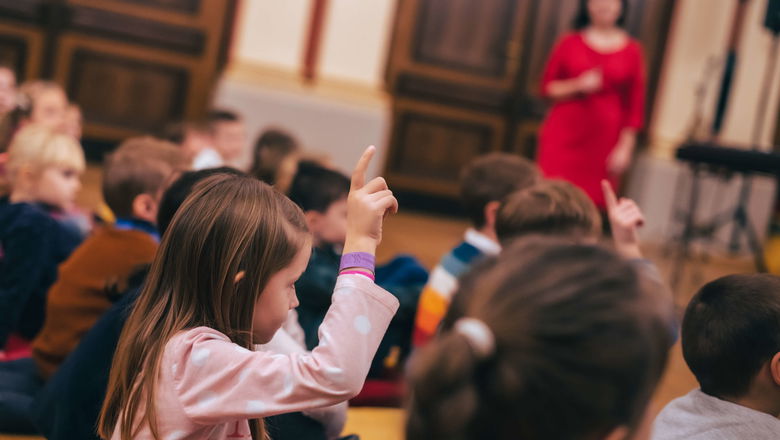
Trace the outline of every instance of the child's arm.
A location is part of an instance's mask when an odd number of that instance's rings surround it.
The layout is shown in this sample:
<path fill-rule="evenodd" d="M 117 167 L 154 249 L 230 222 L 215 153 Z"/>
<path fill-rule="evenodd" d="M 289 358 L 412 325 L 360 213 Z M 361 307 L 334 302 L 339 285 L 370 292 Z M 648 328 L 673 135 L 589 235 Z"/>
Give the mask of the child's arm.
<path fill-rule="evenodd" d="M 8 337 L 16 328 L 27 303 L 41 282 L 42 275 L 47 268 L 43 265 L 49 262 L 50 247 L 52 243 L 51 233 L 44 227 L 37 227 L 31 224 L 22 226 L 13 231 L 2 244 L 3 259 L 5 263 L 0 271 L 0 307 L 3 317 L 0 321 L 0 349 L 4 347 Z M 40 311 L 41 317 L 44 312 L 43 307 Z"/>
<path fill-rule="evenodd" d="M 643 258 L 641 250 L 639 245 L 638 230 L 644 223 L 644 217 L 639 207 L 633 200 L 626 198 L 617 198 L 609 182 L 602 179 L 602 188 L 604 193 L 608 216 L 611 228 L 615 249 L 619 254 L 626 258 L 633 259 L 639 259 Z"/>
<path fill-rule="evenodd" d="M 320 343 L 311 353 L 282 355 L 248 351 L 240 348 L 219 332 L 203 327 L 190 330 L 172 340 L 161 367 L 164 383 L 167 374 L 174 386 L 164 388 L 174 391 L 185 412 L 195 423 L 214 424 L 245 418 L 253 418 L 330 406 L 349 399 L 360 391 L 375 353 L 398 306 L 397 299 L 362 275 L 342 275 L 338 279 L 333 296 L 333 303 L 319 330 Z M 397 210 L 397 204 L 383 179 L 377 178 L 365 184 L 365 171 L 375 149 L 369 146 L 356 167 L 348 200 L 348 225 L 345 252 L 374 252 L 381 238 L 382 219 L 385 214 Z"/>

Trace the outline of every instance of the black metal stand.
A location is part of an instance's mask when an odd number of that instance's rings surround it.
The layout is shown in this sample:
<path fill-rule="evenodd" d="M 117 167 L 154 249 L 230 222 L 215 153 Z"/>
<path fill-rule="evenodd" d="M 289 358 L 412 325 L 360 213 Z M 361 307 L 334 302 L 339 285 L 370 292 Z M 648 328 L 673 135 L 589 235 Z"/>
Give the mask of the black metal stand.
<path fill-rule="evenodd" d="M 730 239 L 729 250 L 733 253 L 740 251 L 742 239 L 746 239 L 749 248 L 752 253 L 757 271 L 766 272 L 767 268 L 762 247 L 756 230 L 749 218 L 748 206 L 752 190 L 752 178 L 750 173 L 740 173 L 742 178 L 739 195 L 736 207 L 713 217 L 708 223 L 696 224 L 695 218 L 700 196 L 700 179 L 705 167 L 692 163 L 692 179 L 687 212 L 683 215 L 684 222 L 672 268 L 670 284 L 675 289 L 681 280 L 685 265 L 691 256 L 690 245 L 697 240 L 712 241 L 716 233 L 724 226 L 733 225 Z M 780 35 L 774 32 L 763 80 L 762 95 L 757 107 L 752 136 L 752 149 L 758 150 L 764 125 L 765 116 L 772 84 L 775 73 L 780 42 Z"/>

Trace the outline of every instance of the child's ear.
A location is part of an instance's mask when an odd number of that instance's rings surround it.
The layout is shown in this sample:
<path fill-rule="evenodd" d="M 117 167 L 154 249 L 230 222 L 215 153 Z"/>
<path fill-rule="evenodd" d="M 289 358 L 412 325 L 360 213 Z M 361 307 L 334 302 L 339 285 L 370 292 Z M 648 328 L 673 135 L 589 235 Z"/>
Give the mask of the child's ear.
<path fill-rule="evenodd" d="M 156 223 L 156 219 L 158 204 L 156 200 L 151 195 L 143 193 L 138 195 L 133 199 L 132 206 L 132 213 L 133 217 L 139 219 L 147 221 L 151 223 Z"/>
<path fill-rule="evenodd" d="M 317 230 L 322 217 L 322 215 L 320 212 L 313 210 L 309 210 L 304 212 L 304 217 L 308 228 L 312 233 L 316 233 Z"/>
<path fill-rule="evenodd" d="M 500 206 L 500 201 L 491 201 L 486 204 L 484 209 L 485 225 L 491 229 L 494 229 L 498 210 Z"/>
<path fill-rule="evenodd" d="M 770 374 L 776 386 L 780 387 L 780 352 L 777 352 L 769 362 L 769 368 Z"/>

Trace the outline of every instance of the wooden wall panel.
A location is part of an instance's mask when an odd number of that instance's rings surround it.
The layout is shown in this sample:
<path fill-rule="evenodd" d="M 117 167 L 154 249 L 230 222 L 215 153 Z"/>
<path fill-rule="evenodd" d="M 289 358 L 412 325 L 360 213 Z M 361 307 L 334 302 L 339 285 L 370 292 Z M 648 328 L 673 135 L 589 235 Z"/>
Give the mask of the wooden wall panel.
<path fill-rule="evenodd" d="M 3 64 L 13 66 L 20 82 L 25 79 L 36 78 L 40 75 L 42 53 L 44 36 L 42 32 L 28 26 L 12 23 L 4 23 L 0 22 L 0 60 Z"/>
<path fill-rule="evenodd" d="M 422 102 L 398 99 L 394 105 L 393 122 L 395 129 L 391 140 L 390 155 L 387 160 L 387 177 L 398 189 L 427 191 L 446 196 L 456 196 L 458 178 L 462 164 L 468 162 L 482 154 L 500 149 L 504 133 L 504 125 L 500 117 Z"/>

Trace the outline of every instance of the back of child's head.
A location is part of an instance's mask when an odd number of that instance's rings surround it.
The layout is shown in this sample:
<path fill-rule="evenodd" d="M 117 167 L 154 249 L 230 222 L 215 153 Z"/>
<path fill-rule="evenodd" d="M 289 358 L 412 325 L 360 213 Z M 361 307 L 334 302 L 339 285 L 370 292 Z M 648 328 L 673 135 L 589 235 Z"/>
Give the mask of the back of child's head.
<path fill-rule="evenodd" d="M 610 251 L 594 245 L 574 244 L 536 237 L 515 243 L 497 257 L 487 260 L 464 279 L 461 289 L 470 291 L 461 316 L 411 361 L 411 394 L 406 437 L 411 440 L 544 439 L 604 438 L 612 430 L 622 427 L 633 429 L 638 426 L 665 364 L 668 336 L 653 316 L 645 313 L 643 304 L 650 300 L 644 289 L 644 281 L 629 263 Z"/>
<path fill-rule="evenodd" d="M 703 286 L 687 306 L 682 325 L 682 344 L 684 359 L 697 379 L 704 393 L 723 399 L 743 397 L 749 390 L 756 376 L 765 364 L 780 352 L 780 277 L 767 274 L 744 274 L 722 277 Z"/>
<path fill-rule="evenodd" d="M 346 199 L 350 188 L 350 179 L 342 173 L 309 161 L 299 163 L 298 169 L 289 191 L 289 197 L 294 202 L 305 212 L 309 211 L 326 212 L 333 203 L 339 200 Z"/>
<path fill-rule="evenodd" d="M 278 172 L 285 167 L 285 161 L 288 161 L 300 151 L 300 147 L 296 139 L 290 134 L 282 129 L 274 128 L 269 128 L 262 133 L 255 142 L 253 158 L 249 173 L 259 179 L 271 185 L 277 184 Z"/>
<path fill-rule="evenodd" d="M 55 166 L 74 170 L 79 173 L 83 172 L 85 168 L 85 158 L 83 150 L 79 142 L 67 135 L 59 133 L 48 127 L 41 125 L 28 125 L 19 130 L 14 136 L 9 148 L 6 168 L 12 188 L 19 172 L 23 169 L 28 169 L 34 173 L 39 173 L 49 167 Z"/>
<path fill-rule="evenodd" d="M 230 167 L 219 167 L 201 170 L 184 172 L 166 189 L 161 199 L 157 215 L 157 229 L 162 237 L 167 229 L 176 212 L 193 190 L 194 186 L 201 181 L 211 176 L 221 174 L 243 176 L 245 173 Z"/>
<path fill-rule="evenodd" d="M 502 245 L 506 245 L 513 240 L 528 235 L 534 234 L 567 237 L 577 240 L 597 239 L 601 230 L 601 218 L 596 206 L 582 190 L 569 182 L 558 180 L 542 180 L 532 186 L 513 193 L 502 202 L 496 217 L 496 233 Z"/>
<path fill-rule="evenodd" d="M 200 181 L 175 214 L 163 237 L 144 287 L 123 330 L 113 363 L 107 394 L 99 423 L 99 433 L 108 438 L 118 425 L 123 438 L 129 438 L 140 408 L 148 402 L 154 402 L 156 374 L 142 374 L 157 369 L 167 341 L 181 330 L 205 325 L 224 334 L 237 344 L 248 349 L 253 347 L 253 316 L 255 305 L 271 276 L 288 266 L 301 249 L 308 245 L 309 237 L 301 210 L 287 198 L 264 183 L 250 177 L 222 173 Z M 154 407 L 147 405 L 142 416 L 156 434 L 157 418 Z"/>
<path fill-rule="evenodd" d="M 166 182 L 173 173 L 182 170 L 186 167 L 184 158 L 179 148 L 168 142 L 151 137 L 139 137 L 126 140 L 112 153 L 105 158 L 104 167 L 102 189 L 105 202 L 117 217 L 126 218 L 133 217 L 133 204 L 136 197 L 142 194 L 147 194 L 158 200 Z"/>
<path fill-rule="evenodd" d="M 504 153 L 492 153 L 478 158 L 465 167 L 461 173 L 460 184 L 461 199 L 467 215 L 475 227 L 480 228 L 485 226 L 485 208 L 489 202 L 499 202 L 515 191 L 531 186 L 539 179 L 539 173 L 536 167 L 532 162 L 515 155 Z"/>

